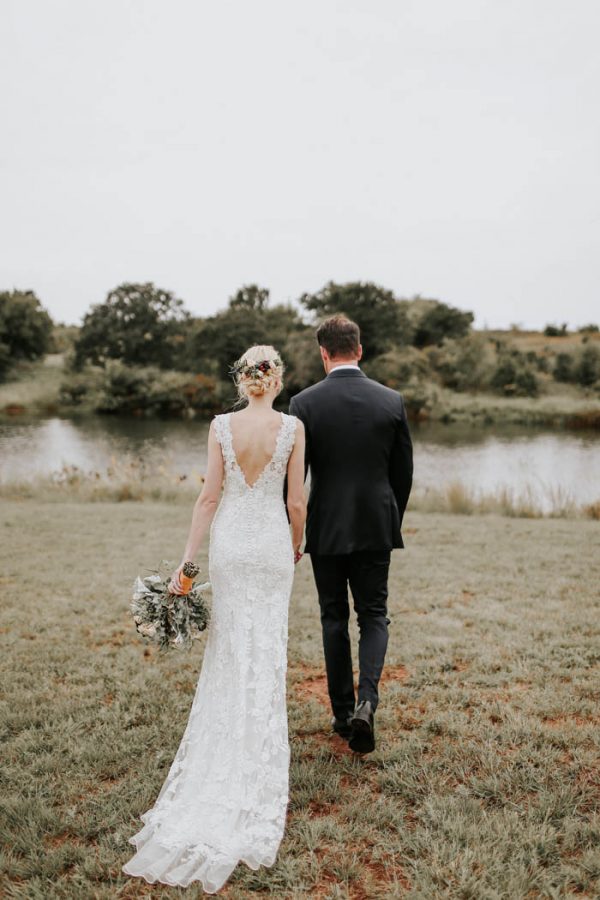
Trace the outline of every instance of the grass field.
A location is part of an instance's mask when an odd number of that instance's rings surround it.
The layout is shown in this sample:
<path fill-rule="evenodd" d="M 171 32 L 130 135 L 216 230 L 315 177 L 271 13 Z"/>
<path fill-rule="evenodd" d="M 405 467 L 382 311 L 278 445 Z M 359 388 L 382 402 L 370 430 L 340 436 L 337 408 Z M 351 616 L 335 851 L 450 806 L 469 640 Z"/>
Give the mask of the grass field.
<path fill-rule="evenodd" d="M 317 609 L 308 559 L 299 565 L 291 607 L 288 684 L 292 754 L 291 795 L 286 833 L 275 867 L 254 873 L 241 866 L 221 896 L 237 900 L 258 894 L 283 898 L 551 898 L 600 897 L 600 582 L 599 525 L 591 520 L 472 517 L 411 512 L 406 519 L 406 551 L 394 553 L 390 604 L 391 636 L 377 724 L 378 750 L 366 759 L 353 756 L 329 731 Z M 162 502 L 124 503 L 4 499 L 0 511 L 2 611 L 0 634 L 2 762 L 0 895 L 7 898 L 196 898 L 199 888 L 171 889 L 124 877 L 119 868 L 134 850 L 126 841 L 140 826 L 138 816 L 153 804 L 185 727 L 201 660 L 200 644 L 188 655 L 159 656 L 136 636 L 128 611 L 131 581 L 162 558 L 179 559 L 192 507 Z"/>

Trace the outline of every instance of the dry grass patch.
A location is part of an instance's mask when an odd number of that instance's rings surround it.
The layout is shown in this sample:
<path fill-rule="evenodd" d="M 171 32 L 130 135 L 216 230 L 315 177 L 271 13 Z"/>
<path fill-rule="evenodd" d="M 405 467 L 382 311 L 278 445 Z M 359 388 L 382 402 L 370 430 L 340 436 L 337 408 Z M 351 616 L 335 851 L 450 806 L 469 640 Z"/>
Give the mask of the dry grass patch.
<path fill-rule="evenodd" d="M 289 716 L 292 755 L 290 807 L 285 837 L 275 867 L 254 873 L 240 866 L 221 896 L 241 900 L 257 894 L 279 898 L 471 898 L 596 897 L 600 893 L 599 676 L 600 665 L 598 524 L 591 520 L 538 520 L 411 513 L 407 516 L 407 551 L 393 555 L 390 600 L 390 643 L 376 724 L 378 748 L 363 759 L 332 733 L 322 658 L 319 613 L 308 560 L 299 565 L 290 609 Z M 202 642 L 188 655 L 160 655 L 135 635 L 127 609 L 132 577 L 162 558 L 176 558 L 188 532 L 189 508 L 185 504 L 45 502 L 4 501 L 1 514 L 3 601 L 0 629 L 0 727 L 2 735 L 0 829 L 0 894 L 9 898 L 200 898 L 199 888 L 174 889 L 125 878 L 119 869 L 132 850 L 126 839 L 140 827 L 138 816 L 154 802 L 185 727 L 201 660 Z"/>

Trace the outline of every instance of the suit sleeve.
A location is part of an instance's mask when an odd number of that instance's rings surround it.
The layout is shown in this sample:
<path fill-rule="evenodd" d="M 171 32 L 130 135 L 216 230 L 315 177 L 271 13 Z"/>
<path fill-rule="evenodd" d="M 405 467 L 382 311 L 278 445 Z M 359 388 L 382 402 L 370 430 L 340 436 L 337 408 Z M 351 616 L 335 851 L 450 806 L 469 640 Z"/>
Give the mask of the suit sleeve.
<path fill-rule="evenodd" d="M 293 397 L 290 402 L 289 407 L 289 414 L 295 416 L 304 422 L 304 420 L 298 409 L 298 405 L 295 401 L 295 397 Z M 283 498 L 288 522 L 290 522 L 290 518 L 287 509 L 287 501 L 288 479 L 286 474 L 284 479 L 283 488 Z M 306 435 L 305 466 L 305 480 L 308 468 L 308 435 Z"/>
<path fill-rule="evenodd" d="M 296 397 L 293 397 L 290 402 L 289 409 L 289 414 L 294 415 L 302 421 L 305 427 L 305 480 L 308 473 L 310 462 L 310 434 L 306 417 Z"/>
<path fill-rule="evenodd" d="M 401 524 L 410 494 L 413 476 L 413 454 L 412 443 L 403 401 L 400 397 L 401 408 L 397 423 L 390 459 L 390 481 L 396 500 L 400 516 L 400 524 Z"/>

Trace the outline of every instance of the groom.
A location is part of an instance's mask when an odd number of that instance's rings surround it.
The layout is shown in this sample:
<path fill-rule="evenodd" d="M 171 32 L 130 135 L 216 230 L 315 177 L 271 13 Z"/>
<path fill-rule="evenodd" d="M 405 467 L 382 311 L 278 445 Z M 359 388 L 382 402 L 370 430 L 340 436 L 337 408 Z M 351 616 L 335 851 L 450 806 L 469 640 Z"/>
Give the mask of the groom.
<path fill-rule="evenodd" d="M 412 445 L 401 395 L 366 377 L 359 367 L 362 351 L 358 325 L 340 314 L 322 322 L 316 333 L 327 378 L 294 396 L 288 409 L 304 423 L 306 435 L 306 464 L 311 473 L 305 552 L 310 554 L 320 604 L 325 663 L 335 732 L 348 739 L 351 749 L 364 754 L 375 749 L 374 714 L 378 704 L 378 688 L 388 641 L 387 597 L 390 550 L 403 546 L 401 526 L 412 483 Z M 355 697 L 349 631 L 348 586 L 351 591 L 360 632 L 358 702 Z"/>

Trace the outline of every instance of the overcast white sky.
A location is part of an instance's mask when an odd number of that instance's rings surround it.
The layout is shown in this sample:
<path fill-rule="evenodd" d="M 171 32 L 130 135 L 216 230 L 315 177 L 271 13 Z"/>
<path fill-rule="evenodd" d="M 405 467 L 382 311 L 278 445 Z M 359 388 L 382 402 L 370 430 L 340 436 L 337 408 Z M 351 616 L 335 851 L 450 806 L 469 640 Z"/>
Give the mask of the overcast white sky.
<path fill-rule="evenodd" d="M 271 289 L 273 301 L 290 301 L 330 280 L 374 280 L 404 296 L 420 293 L 475 311 L 477 325 L 506 326 L 514 321 L 533 327 L 567 319 L 573 326 L 600 319 L 600 3 L 596 0 L 215 0 L 3 0 L 0 40 L 1 137 L 0 289 L 34 289 L 56 319 L 74 323 L 120 281 L 152 281 L 177 293 L 195 315 L 215 312 L 242 283 L 257 282 Z"/>

